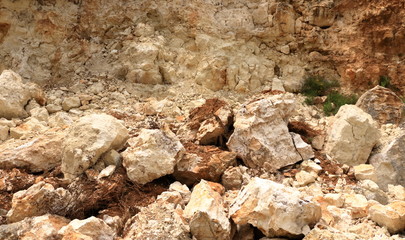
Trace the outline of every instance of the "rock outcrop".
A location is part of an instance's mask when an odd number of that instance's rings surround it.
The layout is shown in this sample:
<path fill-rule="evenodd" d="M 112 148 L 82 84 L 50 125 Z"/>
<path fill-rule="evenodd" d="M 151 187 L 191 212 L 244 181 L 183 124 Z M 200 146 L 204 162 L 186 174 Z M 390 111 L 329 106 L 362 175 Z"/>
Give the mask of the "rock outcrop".
<path fill-rule="evenodd" d="M 370 155 L 372 149 L 377 142 L 380 136 L 376 123 L 371 116 L 359 108 L 353 105 L 344 105 L 339 110 L 335 117 L 336 118 L 329 130 L 329 134 L 325 148 L 326 153 L 330 155 L 335 160 L 343 164 L 353 166 L 366 163 Z"/>
<path fill-rule="evenodd" d="M 277 95 L 271 95 L 247 104 L 240 109 L 237 113 L 234 125 L 235 130 L 229 139 L 227 145 L 231 151 L 236 153 L 244 162 L 248 166 L 254 168 L 261 167 L 271 171 L 275 170 L 302 160 L 302 158 L 296 149 L 290 133 L 288 132 L 287 121 L 289 115 L 294 109 L 294 100 L 292 95 L 288 94 L 281 94 Z"/>
<path fill-rule="evenodd" d="M 62 146 L 63 150 L 62 155 L 62 171 L 66 178 L 73 178 L 83 173 L 87 169 L 95 164 L 101 155 L 112 149 L 121 149 L 129 138 L 128 131 L 118 119 L 106 114 L 93 114 L 81 118 L 72 126 L 64 141 Z"/>

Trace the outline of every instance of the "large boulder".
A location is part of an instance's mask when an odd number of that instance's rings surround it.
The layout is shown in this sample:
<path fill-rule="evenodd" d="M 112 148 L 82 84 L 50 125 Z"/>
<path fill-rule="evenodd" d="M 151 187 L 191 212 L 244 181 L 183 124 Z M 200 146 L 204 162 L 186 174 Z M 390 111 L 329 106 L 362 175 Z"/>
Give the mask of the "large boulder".
<path fill-rule="evenodd" d="M 4 168 L 14 168 L 14 167 L 27 169 L 31 172 L 38 172 L 50 170 L 61 164 L 62 152 L 61 146 L 66 134 L 62 132 L 49 131 L 44 134 L 28 141 L 16 140 L 13 139 L 6 142 L 0 146 L 0 165 Z"/>
<path fill-rule="evenodd" d="M 229 213 L 235 223 L 239 225 L 250 224 L 256 227 L 268 237 L 292 237 L 309 233 L 310 229 L 321 219 L 321 208 L 313 202 L 304 198 L 299 191 L 293 188 L 282 185 L 272 181 L 255 177 L 251 180 L 239 193 L 230 207 Z"/>
<path fill-rule="evenodd" d="M 403 101 L 391 90 L 387 88 L 380 86 L 376 86 L 363 94 L 357 101 L 356 105 L 364 111 L 372 116 L 375 120 L 381 124 L 385 124 L 389 123 L 393 124 L 397 124 L 400 122 L 404 105 Z"/>
<path fill-rule="evenodd" d="M 12 207 L 7 214 L 7 219 L 9 223 L 20 221 L 27 217 L 39 216 L 48 213 L 62 215 L 66 214 L 68 210 L 68 206 L 70 201 L 72 201 L 70 191 L 69 193 L 66 189 L 60 188 L 55 189 L 52 185 L 44 182 L 39 182 L 39 183 L 32 185 L 29 189 L 20 191 L 14 194 L 12 200 Z"/>
<path fill-rule="evenodd" d="M 277 95 L 271 95 L 244 105 L 236 114 L 236 120 L 234 124 L 235 129 L 227 144 L 231 152 L 235 152 L 244 162 L 248 166 L 253 168 L 262 167 L 268 170 L 272 171 L 288 165 L 296 163 L 302 159 L 295 146 L 288 129 L 287 122 L 289 116 L 294 109 L 295 102 L 292 94 L 281 94 Z"/>
<path fill-rule="evenodd" d="M 189 221 L 190 228 L 191 232 L 196 239 L 207 240 L 226 240 L 231 238 L 231 225 L 225 211 L 224 204 L 221 194 L 211 187 L 211 183 L 203 180 L 195 186 L 192 192 L 190 201 L 184 211 L 184 215 Z M 214 187 L 219 184 L 215 184 Z"/>
<path fill-rule="evenodd" d="M 397 185 L 401 185 L 405 187 L 405 133 L 396 138 L 383 148 L 381 152 L 375 155 L 370 158 L 370 163 L 375 169 L 375 173 L 376 177 L 375 180 L 379 187 L 384 190 L 388 190 L 388 184 Z"/>
<path fill-rule="evenodd" d="M 231 166 L 236 165 L 236 154 L 231 152 L 225 151 L 213 146 L 202 146 L 191 143 L 184 144 L 186 152 L 181 159 L 177 164 L 175 168 L 174 177 L 178 180 L 188 185 L 191 185 L 198 182 L 202 179 L 215 182 L 219 181 L 221 176 L 228 167 Z"/>
<path fill-rule="evenodd" d="M 335 117 L 336 118 L 329 130 L 329 134 L 325 148 L 326 153 L 338 162 L 352 166 L 366 163 L 368 159 L 372 149 L 379 139 L 380 135 L 377 124 L 370 115 L 366 113 L 358 107 L 351 105 L 344 105 L 339 110 Z"/>
<path fill-rule="evenodd" d="M 24 84 L 20 76 L 16 73 L 10 70 L 4 70 L 0 76 L 0 118 L 3 117 L 9 119 L 13 118 L 28 117 L 29 115 L 24 108 L 31 99 L 35 99 L 40 104 L 45 104 L 45 98 L 42 92 L 36 85 L 32 84 Z"/>
<path fill-rule="evenodd" d="M 123 161 L 123 166 L 126 168 L 129 179 L 134 182 L 141 184 L 147 183 L 153 180 L 174 172 L 175 165 L 179 162 L 184 152 L 184 147 L 174 133 L 167 128 L 162 130 L 158 129 L 142 129 L 137 137 L 131 138 L 128 142 L 130 146 L 122 153 Z"/>
<path fill-rule="evenodd" d="M 128 131 L 122 123 L 118 119 L 106 114 L 93 114 L 81 118 L 72 126 L 62 145 L 63 150 L 62 155 L 62 171 L 66 178 L 73 178 L 83 173 L 87 169 L 95 164 L 101 155 L 112 149 L 118 150 L 122 148 L 129 137 Z"/>

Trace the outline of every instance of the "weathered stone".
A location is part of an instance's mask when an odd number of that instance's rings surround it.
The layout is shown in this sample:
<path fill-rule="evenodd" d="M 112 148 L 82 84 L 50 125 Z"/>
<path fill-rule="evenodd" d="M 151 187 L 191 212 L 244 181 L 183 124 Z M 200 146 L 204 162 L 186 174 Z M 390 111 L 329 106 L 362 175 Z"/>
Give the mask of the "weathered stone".
<path fill-rule="evenodd" d="M 299 171 L 295 176 L 296 179 L 299 186 L 304 186 L 309 184 L 315 182 L 316 178 L 317 178 L 317 174 L 315 173 L 311 173 L 301 170 L 303 171 Z"/>
<path fill-rule="evenodd" d="M 374 200 L 382 204 L 387 204 L 388 200 L 387 194 L 382 190 L 380 189 L 376 183 L 371 180 L 366 179 L 358 182 L 357 186 L 359 188 L 355 188 L 355 192 L 360 194 L 366 197 L 367 200 Z"/>
<path fill-rule="evenodd" d="M 364 111 L 372 116 L 378 123 L 383 124 L 391 123 L 392 124 L 398 124 L 401 119 L 404 106 L 405 106 L 402 100 L 391 90 L 387 88 L 380 86 L 376 86 L 363 94 L 357 101 L 356 105 Z"/>
<path fill-rule="evenodd" d="M 102 154 L 107 152 L 112 149 L 121 149 L 124 145 L 129 136 L 128 131 L 121 123 L 120 121 L 110 115 L 102 114 L 93 114 L 81 118 L 72 126 L 62 145 L 62 171 L 66 178 L 73 178 L 83 173 L 85 170 L 94 165 Z"/>
<path fill-rule="evenodd" d="M 314 152 L 311 146 L 303 141 L 302 137 L 298 134 L 294 133 L 290 133 L 292 137 L 293 141 L 294 144 L 297 151 L 303 160 L 307 160 L 311 158 L 314 158 Z"/>
<path fill-rule="evenodd" d="M 320 27 L 330 27 L 334 22 L 336 17 L 336 13 L 333 9 L 323 6 L 316 6 L 312 8 L 312 10 L 311 14 L 309 18 L 309 23 Z"/>
<path fill-rule="evenodd" d="M 235 129 L 228 142 L 227 145 L 231 151 L 237 153 L 239 157 L 243 160 L 246 165 L 253 168 L 262 167 L 268 170 L 273 171 L 287 165 L 295 163 L 302 159 L 295 147 L 290 134 L 289 134 L 286 120 L 294 108 L 294 100 L 292 94 L 282 94 L 278 95 L 272 95 L 249 103 L 243 107 L 238 111 L 234 125 Z"/>
<path fill-rule="evenodd" d="M 405 187 L 399 185 L 395 186 L 390 184 L 388 184 L 388 197 L 389 197 L 391 201 L 399 200 L 400 201 L 405 201 Z"/>
<path fill-rule="evenodd" d="M 9 223 L 20 221 L 27 217 L 39 216 L 48 213 L 61 215 L 63 216 L 68 211 L 67 207 L 71 200 L 71 195 L 66 189 L 60 188 L 55 189 L 52 185 L 44 182 L 40 182 L 35 184 L 26 190 L 19 191 L 13 195 L 12 204 L 11 210 L 7 213 L 7 219 Z"/>
<path fill-rule="evenodd" d="M 272 181 L 258 178 L 254 178 L 239 192 L 238 196 L 232 204 L 229 213 L 233 220 L 237 224 L 251 224 L 259 229 L 268 237 L 280 236 L 290 237 L 309 233 L 310 229 L 318 222 L 321 217 L 321 208 L 316 204 L 311 201 L 303 199 L 300 192 L 292 188 L 281 185 Z"/>
<path fill-rule="evenodd" d="M 220 194 L 211 187 L 209 182 L 201 179 L 201 182 L 195 186 L 192 192 L 190 201 L 184 211 L 184 215 L 189 221 L 190 229 L 193 237 L 203 240 L 213 239 L 224 240 L 229 240 L 231 237 L 231 225 L 227 217 L 224 206 L 223 200 Z"/>
<path fill-rule="evenodd" d="M 357 180 L 364 180 L 368 179 L 374 181 L 376 180 L 375 170 L 373 166 L 368 164 L 361 164 L 353 167 L 355 176 Z"/>
<path fill-rule="evenodd" d="M 235 190 L 240 189 L 245 179 L 244 175 L 246 175 L 246 172 L 247 168 L 243 166 L 238 166 L 236 167 L 231 167 L 227 169 L 226 170 L 223 174 L 221 178 L 221 182 L 224 187 L 228 190 Z"/>
<path fill-rule="evenodd" d="M 144 184 L 163 176 L 173 173 L 176 165 L 181 159 L 184 152 L 184 148 L 174 133 L 173 133 L 167 128 L 162 130 L 156 129 L 142 129 L 137 137 L 131 138 L 128 142 L 130 146 L 122 153 L 123 161 L 123 165 L 127 170 L 128 177 L 133 181 L 140 184 Z"/>
<path fill-rule="evenodd" d="M 64 111 L 68 111 L 73 108 L 77 108 L 81 106 L 81 102 L 79 97 L 68 97 L 64 99 L 62 103 L 62 108 Z"/>
<path fill-rule="evenodd" d="M 380 153 L 375 155 L 370 158 L 370 163 L 375 169 L 376 178 L 376 182 L 383 190 L 387 190 L 388 184 L 405 186 L 405 134 L 403 134 L 398 137 L 389 143 L 382 149 Z"/>
<path fill-rule="evenodd" d="M 28 117 L 28 114 L 24 108 L 30 99 L 34 99 L 41 104 L 45 104 L 45 99 L 42 92 L 36 85 L 32 84 L 24 84 L 20 76 L 12 71 L 10 70 L 4 70 L 0 76 L 0 117 L 3 117 L 9 119 L 13 118 Z"/>
<path fill-rule="evenodd" d="M 62 107 L 61 105 L 53 104 L 50 104 L 46 105 L 46 107 L 47 111 L 51 114 L 57 112 L 62 111 Z"/>
<path fill-rule="evenodd" d="M 218 143 L 224 139 L 220 138 L 228 133 L 229 127 L 232 123 L 233 114 L 231 109 L 229 105 L 224 101 L 217 99 L 207 99 L 203 105 L 194 109 L 190 112 L 189 119 L 186 124 L 179 129 L 177 133 L 181 139 L 187 142 L 190 141 L 196 142 L 203 145 L 214 144 Z"/>
<path fill-rule="evenodd" d="M 345 203 L 344 202 L 344 207 L 350 210 L 353 218 L 359 218 L 367 216 L 368 212 L 368 207 L 369 207 L 367 198 L 366 197 L 360 194 L 346 194 L 348 195 L 344 195 Z"/>
<path fill-rule="evenodd" d="M 34 118 L 30 118 L 27 122 L 23 123 L 22 124 L 12 128 L 10 128 L 10 137 L 17 139 L 25 139 L 46 131 L 48 128 L 45 122 L 42 122 Z"/>
<path fill-rule="evenodd" d="M 175 170 L 173 174 L 175 178 L 181 182 L 186 184 L 191 185 L 198 182 L 202 179 L 215 182 L 219 181 L 222 174 L 229 166 L 236 165 L 236 155 L 237 154 L 221 150 L 219 148 L 212 146 L 202 146 L 190 143 L 184 145 L 186 151 L 180 160 L 176 165 Z"/>
<path fill-rule="evenodd" d="M 0 146 L 0 165 L 4 168 L 12 168 L 14 167 L 27 169 L 31 172 L 38 172 L 51 170 L 61 163 L 62 153 L 61 145 L 66 135 L 64 132 L 57 132 L 49 131 L 29 141 L 15 140 L 10 140 Z"/>
<path fill-rule="evenodd" d="M 372 206 L 369 210 L 370 218 L 377 223 L 382 226 L 387 227 L 388 231 L 392 234 L 405 230 L 405 201 L 398 201 L 392 203 L 385 206 L 379 204 Z"/>
<path fill-rule="evenodd" d="M 30 111 L 31 117 L 37 119 L 39 121 L 48 122 L 49 116 L 49 115 L 48 111 L 44 108 L 38 107 L 40 108 L 35 108 Z"/>
<path fill-rule="evenodd" d="M 0 141 L 4 141 L 8 139 L 7 138 L 9 137 L 9 132 L 10 128 L 8 126 L 4 126 L 0 125 Z"/>
<path fill-rule="evenodd" d="M 329 134 L 325 150 L 333 159 L 343 164 L 353 166 L 365 163 L 369 157 L 370 154 L 373 147 L 377 142 L 380 136 L 376 123 L 371 116 L 359 108 L 353 105 L 344 105 L 339 110 L 335 117 L 337 117 L 329 130 Z"/>
<path fill-rule="evenodd" d="M 93 239 L 114 240 L 116 236 L 116 233 L 102 220 L 98 218 L 92 216 L 92 217 L 82 220 L 74 219 L 76 220 L 71 221 L 68 225 L 61 228 L 58 233 L 62 236 L 62 240 L 79 239 Z"/>
<path fill-rule="evenodd" d="M 116 150 L 112 149 L 104 154 L 103 153 L 102 160 L 105 164 L 106 165 L 111 165 L 120 166 L 122 161 L 122 156 Z"/>
<path fill-rule="evenodd" d="M 70 117 L 68 113 L 64 112 L 58 112 L 50 117 L 49 120 L 48 125 L 52 127 L 59 127 L 63 128 L 71 125 L 74 123 L 73 119 Z"/>
<path fill-rule="evenodd" d="M 306 171 L 309 172 L 311 172 L 317 174 L 322 170 L 322 168 L 319 164 L 315 163 L 315 161 L 310 160 L 306 160 L 301 163 L 301 168 Z"/>

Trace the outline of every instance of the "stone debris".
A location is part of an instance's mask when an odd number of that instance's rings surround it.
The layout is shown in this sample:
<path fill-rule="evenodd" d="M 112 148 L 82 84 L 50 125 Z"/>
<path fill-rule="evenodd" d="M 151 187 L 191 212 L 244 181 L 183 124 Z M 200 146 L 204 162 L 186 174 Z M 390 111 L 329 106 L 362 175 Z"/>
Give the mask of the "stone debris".
<path fill-rule="evenodd" d="M 397 201 L 386 205 L 376 204 L 369 209 L 371 219 L 380 225 L 387 227 L 388 231 L 392 234 L 405 230 L 405 201 Z"/>
<path fill-rule="evenodd" d="M 353 105 L 344 105 L 339 110 L 335 117 L 336 118 L 329 130 L 329 134 L 325 148 L 327 154 L 335 160 L 343 164 L 353 166 L 366 163 L 366 162 L 370 155 L 372 149 L 377 142 L 380 136 L 376 123 L 371 116 L 359 108 Z"/>
<path fill-rule="evenodd" d="M 303 159 L 295 148 L 294 143 L 288 131 L 287 122 L 288 117 L 294 109 L 294 97 L 290 94 L 281 94 L 277 95 L 271 95 L 244 105 L 237 113 L 234 125 L 235 129 L 228 142 L 227 145 L 231 151 L 237 153 L 247 166 L 254 168 L 262 167 L 268 170 L 273 171 L 285 166 L 295 163 Z"/>
<path fill-rule="evenodd" d="M 101 155 L 112 149 L 118 150 L 122 148 L 129 137 L 128 130 L 124 127 L 120 121 L 109 115 L 105 114 L 93 114 L 81 118 L 72 126 L 63 142 L 62 149 L 62 171 L 66 178 L 72 179 L 80 175 L 87 169 L 92 166 L 97 162 Z"/>
<path fill-rule="evenodd" d="M 356 179 L 361 180 L 369 180 L 376 181 L 375 169 L 372 165 L 366 164 L 361 164 L 353 167 Z"/>
<path fill-rule="evenodd" d="M 75 219 L 67 225 L 63 227 L 59 230 L 58 234 L 63 235 L 62 240 L 77 239 L 93 239 L 114 240 L 117 234 L 102 220 L 95 217 L 91 217 L 86 219 L 81 220 Z"/>
<path fill-rule="evenodd" d="M 206 240 L 210 239 L 227 240 L 231 239 L 231 225 L 224 207 L 224 203 L 221 194 L 211 187 L 212 183 L 202 180 L 201 182 L 194 187 L 191 196 L 190 201 L 184 209 L 184 216 L 189 220 L 190 230 L 193 236 L 197 239 Z"/>
<path fill-rule="evenodd" d="M 176 165 L 182 158 L 185 151 L 183 146 L 175 134 L 166 128 L 162 130 L 156 129 L 142 129 L 137 137 L 129 139 L 128 143 L 130 146 L 122 153 L 123 161 L 123 166 L 126 168 L 128 176 L 132 181 L 140 184 L 144 184 L 168 174 L 172 174 Z"/>
<path fill-rule="evenodd" d="M 292 188 L 281 185 L 272 181 L 259 178 L 253 178 L 239 193 L 237 197 L 232 204 L 229 211 L 232 220 L 237 224 L 241 225 L 249 223 L 256 227 L 269 237 L 282 237 L 297 236 L 303 234 L 305 235 L 309 233 L 311 228 L 318 222 L 321 217 L 321 210 L 320 206 L 313 202 L 305 199 L 301 196 L 300 192 Z"/>

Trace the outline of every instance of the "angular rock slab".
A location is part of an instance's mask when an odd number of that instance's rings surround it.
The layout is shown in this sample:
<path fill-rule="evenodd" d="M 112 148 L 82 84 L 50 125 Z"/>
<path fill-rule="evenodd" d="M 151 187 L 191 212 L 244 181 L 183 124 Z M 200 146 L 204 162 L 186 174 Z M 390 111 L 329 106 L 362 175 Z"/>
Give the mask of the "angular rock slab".
<path fill-rule="evenodd" d="M 31 172 L 37 172 L 46 171 L 52 169 L 60 164 L 62 159 L 62 151 L 61 146 L 66 134 L 63 132 L 55 132 L 49 131 L 42 135 L 29 141 L 13 140 L 8 141 L 0 146 L 0 166 L 3 168 L 22 168 L 27 169 Z"/>
<path fill-rule="evenodd" d="M 153 180 L 174 172 L 175 165 L 179 162 L 184 152 L 184 147 L 178 139 L 175 134 L 168 129 L 158 130 L 160 129 L 142 129 L 137 137 L 131 138 L 128 142 L 130 146 L 122 153 L 123 161 L 123 166 L 126 168 L 128 176 L 131 181 L 141 184 L 145 184 Z"/>
<path fill-rule="evenodd" d="M 382 149 L 381 153 L 375 155 L 370 158 L 370 164 L 375 167 L 376 183 L 384 190 L 388 190 L 388 184 L 397 185 L 401 185 L 405 187 L 405 134 L 403 134 L 398 137 L 392 141 L 386 146 Z"/>
<path fill-rule="evenodd" d="M 112 149 L 118 150 L 122 148 L 129 137 L 128 131 L 122 123 L 117 119 L 110 115 L 104 114 L 93 114 L 81 118 L 75 123 L 74 123 L 65 139 L 63 144 L 62 161 L 62 171 L 66 178 L 72 179 L 81 174 L 96 163 L 100 156 Z"/>
<path fill-rule="evenodd" d="M 34 84 L 24 84 L 20 76 L 16 73 L 10 70 L 4 70 L 0 76 L 0 118 L 3 117 L 9 119 L 13 118 L 28 117 L 28 114 L 24 108 L 31 99 L 35 99 L 40 104 L 45 104 L 45 98 L 42 91 Z"/>
<path fill-rule="evenodd" d="M 391 234 L 394 234 L 399 232 L 405 230 L 405 201 L 397 201 L 386 205 L 382 205 L 378 204 L 370 207 L 369 212 L 370 218 L 378 224 L 386 227 Z"/>
<path fill-rule="evenodd" d="M 92 217 L 82 220 L 76 219 L 72 221 L 66 226 L 60 229 L 58 233 L 63 236 L 61 240 L 80 239 L 95 239 L 110 240 L 114 240 L 117 234 L 102 220 L 98 218 L 92 216 Z"/>
<path fill-rule="evenodd" d="M 203 240 L 229 240 L 231 237 L 231 225 L 225 211 L 223 199 L 220 194 L 212 188 L 211 183 L 201 179 L 201 182 L 195 186 L 192 192 L 190 201 L 184 211 L 184 215 L 189 221 L 190 228 L 191 232 L 195 238 Z"/>
<path fill-rule="evenodd" d="M 400 122 L 404 105 L 403 101 L 391 90 L 387 88 L 380 86 L 376 86 L 363 94 L 357 101 L 356 105 L 364 111 L 371 115 L 375 120 L 381 124 L 385 124 L 389 123 L 393 124 L 397 124 Z"/>
<path fill-rule="evenodd" d="M 340 163 L 350 165 L 348 166 L 353 166 L 366 163 L 370 155 L 372 149 L 380 137 L 380 133 L 377 127 L 377 123 L 373 120 L 371 116 L 359 108 L 353 105 L 344 105 L 339 110 L 335 117 L 336 119 L 329 130 L 329 134 L 325 149 L 326 153 Z"/>
<path fill-rule="evenodd" d="M 303 234 L 307 234 L 310 230 L 321 218 L 321 207 L 313 202 L 303 199 L 300 192 L 294 189 L 272 181 L 255 177 L 251 180 L 240 192 L 230 207 L 229 214 L 235 223 L 239 225 L 243 225 L 248 223 L 256 227 L 269 237 L 286 237 L 297 236 Z"/>
<path fill-rule="evenodd" d="M 295 101 L 292 94 L 280 94 L 278 95 L 272 95 L 249 103 L 240 109 L 236 115 L 236 120 L 234 124 L 235 129 L 227 144 L 231 152 L 235 152 L 244 162 L 248 166 L 253 168 L 262 167 L 270 171 L 273 171 L 285 166 L 296 163 L 302 159 L 295 147 L 287 126 L 287 120 L 289 115 L 294 109 Z"/>

